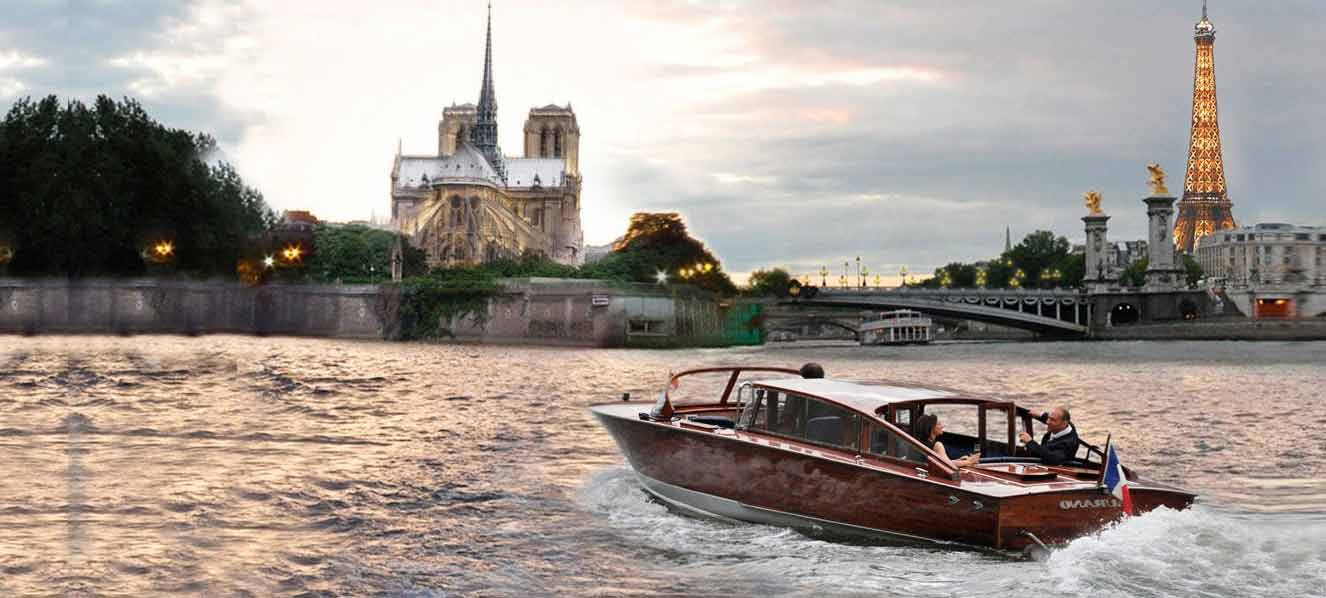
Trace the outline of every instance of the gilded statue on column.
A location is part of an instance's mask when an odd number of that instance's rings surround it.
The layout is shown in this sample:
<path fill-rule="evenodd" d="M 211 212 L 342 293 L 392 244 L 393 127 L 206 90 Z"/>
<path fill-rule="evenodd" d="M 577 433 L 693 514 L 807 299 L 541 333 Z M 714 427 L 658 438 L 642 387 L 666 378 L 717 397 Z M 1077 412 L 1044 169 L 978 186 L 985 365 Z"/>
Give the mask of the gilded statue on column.
<path fill-rule="evenodd" d="M 1089 210 L 1089 216 L 1096 216 L 1104 214 L 1100 208 L 1100 206 L 1102 197 L 1100 193 L 1095 191 L 1090 191 L 1083 194 L 1084 203 Z"/>
<path fill-rule="evenodd" d="M 1169 191 L 1165 184 L 1165 173 L 1158 163 L 1151 163 L 1146 166 L 1150 176 L 1148 184 L 1151 188 L 1151 193 L 1153 197 L 1165 197 L 1169 196 Z"/>

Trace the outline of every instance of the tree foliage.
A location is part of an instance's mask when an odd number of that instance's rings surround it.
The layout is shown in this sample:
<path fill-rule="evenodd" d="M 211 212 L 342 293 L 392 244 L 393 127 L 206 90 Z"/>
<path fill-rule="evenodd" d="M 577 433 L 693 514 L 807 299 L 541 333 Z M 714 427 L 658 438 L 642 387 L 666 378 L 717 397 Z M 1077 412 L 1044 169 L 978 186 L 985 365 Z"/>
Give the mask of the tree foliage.
<path fill-rule="evenodd" d="M 640 282 L 654 282 L 659 272 L 664 272 L 673 282 L 686 282 L 722 295 L 735 295 L 736 287 L 722 269 L 718 259 L 699 241 L 691 237 L 679 213 L 636 213 L 631 218 L 627 233 L 613 247 L 614 251 L 604 260 L 619 256 L 605 267 L 628 270 L 631 281 Z"/>
<path fill-rule="evenodd" d="M 1185 253 L 1182 257 L 1186 285 L 1190 288 L 1196 288 L 1198 284 L 1204 275 L 1204 271 L 1199 262 L 1193 256 Z"/>
<path fill-rule="evenodd" d="M 771 296 L 781 298 L 789 297 L 789 290 L 793 281 L 792 276 L 785 270 L 781 268 L 773 268 L 768 270 L 758 269 L 749 274 L 748 292 L 755 296 Z"/>
<path fill-rule="evenodd" d="M 932 277 L 918 282 L 914 286 L 930 288 L 967 288 L 979 286 L 990 288 L 1034 288 L 1079 287 L 1084 277 L 1084 255 L 1070 253 L 1071 246 L 1066 237 L 1055 236 L 1053 232 L 1041 230 L 1029 234 L 1018 244 L 1003 253 L 997 258 L 983 264 L 954 262 L 937 269 Z"/>
<path fill-rule="evenodd" d="M 20 275 L 52 275 L 72 277 L 99 275 L 141 275 L 151 268 L 145 249 L 164 240 L 174 247 L 166 268 L 199 275 L 232 274 L 246 242 L 269 226 L 276 219 L 257 191 L 245 185 L 233 168 L 224 163 L 208 164 L 209 157 L 217 151 L 211 136 L 168 128 L 152 120 L 138 103 L 129 98 L 118 102 L 100 95 L 90 107 L 76 100 L 63 104 L 53 95 L 37 101 L 23 99 L 15 103 L 0 125 L 0 233 L 13 252 L 8 271 Z"/>
<path fill-rule="evenodd" d="M 1149 266 L 1149 257 L 1144 257 L 1131 264 L 1122 271 L 1120 275 L 1120 283 L 1126 286 L 1137 287 L 1141 287 L 1145 285 L 1145 272 Z"/>
<path fill-rule="evenodd" d="M 362 225 L 350 225 L 338 226 L 319 223 L 314 232 L 314 252 L 307 262 L 308 272 L 314 279 L 325 282 L 368 282 L 389 277 L 391 272 L 391 256 L 399 234 Z M 401 238 L 404 277 L 415 276 L 427 272 L 425 252 L 409 244 L 407 240 Z"/>

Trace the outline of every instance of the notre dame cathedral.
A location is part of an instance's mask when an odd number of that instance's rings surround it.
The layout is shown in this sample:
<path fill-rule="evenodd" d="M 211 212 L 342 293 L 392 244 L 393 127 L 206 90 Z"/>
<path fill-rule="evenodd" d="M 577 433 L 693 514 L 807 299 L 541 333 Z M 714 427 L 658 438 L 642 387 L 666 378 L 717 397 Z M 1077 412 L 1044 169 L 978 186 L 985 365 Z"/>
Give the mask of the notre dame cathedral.
<path fill-rule="evenodd" d="M 444 109 L 438 127 L 437 155 L 402 155 L 398 148 L 391 174 L 391 210 L 393 225 L 426 253 L 430 267 L 483 263 L 533 252 L 564 264 L 577 265 L 583 262 L 580 205 L 581 178 L 578 168 L 579 130 L 572 107 L 552 105 L 531 109 L 524 126 L 524 157 L 505 157 L 498 144 L 496 100 L 492 74 L 492 28 L 489 12 L 482 83 L 478 104 L 453 105 Z"/>

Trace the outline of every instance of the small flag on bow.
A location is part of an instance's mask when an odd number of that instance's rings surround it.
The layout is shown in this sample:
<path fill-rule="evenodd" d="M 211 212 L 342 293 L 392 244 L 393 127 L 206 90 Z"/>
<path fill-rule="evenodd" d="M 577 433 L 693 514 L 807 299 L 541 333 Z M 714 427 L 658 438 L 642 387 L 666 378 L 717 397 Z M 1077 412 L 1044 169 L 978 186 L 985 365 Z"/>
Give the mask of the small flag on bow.
<path fill-rule="evenodd" d="M 1126 477 L 1122 466 L 1112 444 L 1107 449 L 1107 456 L 1104 466 L 1104 476 L 1102 482 L 1105 488 L 1114 496 L 1122 501 L 1122 507 L 1125 514 L 1130 516 L 1135 514 L 1129 489 L 1129 482 Z"/>

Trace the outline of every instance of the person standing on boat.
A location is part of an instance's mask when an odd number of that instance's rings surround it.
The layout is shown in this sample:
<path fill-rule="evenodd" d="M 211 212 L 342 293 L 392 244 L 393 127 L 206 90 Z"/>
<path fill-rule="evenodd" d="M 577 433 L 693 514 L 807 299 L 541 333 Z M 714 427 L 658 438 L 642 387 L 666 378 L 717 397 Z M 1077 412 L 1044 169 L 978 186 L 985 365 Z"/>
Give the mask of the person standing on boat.
<path fill-rule="evenodd" d="M 972 466 L 979 464 L 979 452 L 975 452 L 966 456 L 956 459 L 950 459 L 942 442 L 938 440 L 943 432 L 944 427 L 935 414 L 926 414 L 919 417 L 915 422 L 916 438 L 927 446 L 932 448 L 949 466 L 956 468 Z"/>
<path fill-rule="evenodd" d="M 1079 444 L 1077 432 L 1071 422 L 1071 414 L 1065 407 L 1059 406 L 1047 413 L 1043 413 L 1036 418 L 1047 426 L 1047 430 L 1039 444 L 1026 431 L 1019 433 L 1019 441 L 1023 443 L 1028 454 L 1038 457 L 1047 465 L 1059 465 L 1074 458 Z"/>

